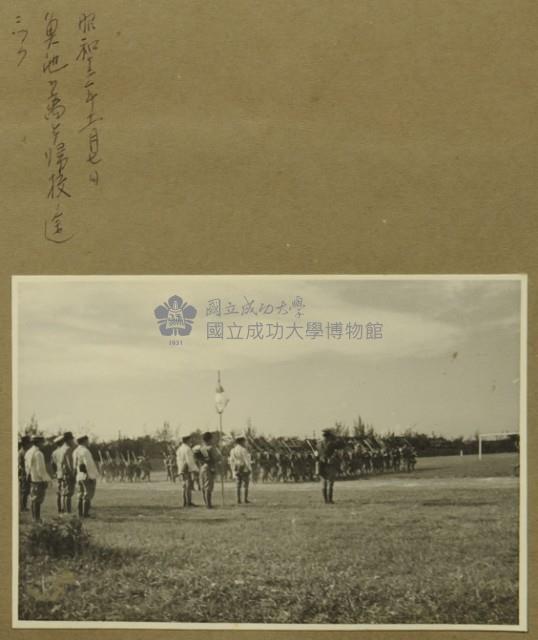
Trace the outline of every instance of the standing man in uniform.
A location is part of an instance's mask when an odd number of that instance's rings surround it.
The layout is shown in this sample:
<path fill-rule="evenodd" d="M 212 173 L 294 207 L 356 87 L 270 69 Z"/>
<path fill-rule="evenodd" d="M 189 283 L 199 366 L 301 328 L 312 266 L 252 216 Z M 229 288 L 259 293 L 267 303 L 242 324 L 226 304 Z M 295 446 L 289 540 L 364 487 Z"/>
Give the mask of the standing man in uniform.
<path fill-rule="evenodd" d="M 242 436 L 236 437 L 236 444 L 232 449 L 230 453 L 229 460 L 233 475 L 236 480 L 237 503 L 241 505 L 241 488 L 244 487 L 244 502 L 249 504 L 248 493 L 250 476 L 252 469 L 250 454 L 245 446 L 246 438 Z"/>
<path fill-rule="evenodd" d="M 204 502 L 208 509 L 212 509 L 212 496 L 216 471 L 219 466 L 221 461 L 221 457 L 220 453 L 213 443 L 213 434 L 210 432 L 205 432 L 202 437 L 203 442 L 200 448 L 201 463 L 200 470 L 200 479 L 202 487 L 202 494 Z"/>
<path fill-rule="evenodd" d="M 30 494 L 30 484 L 26 470 L 25 463 L 25 454 L 31 446 L 31 437 L 25 434 L 21 439 L 18 451 L 18 470 L 19 492 L 19 497 L 20 511 L 28 511 L 28 498 Z"/>
<path fill-rule="evenodd" d="M 333 489 L 337 471 L 337 461 L 336 457 L 337 445 L 337 440 L 332 430 L 326 429 L 322 431 L 323 439 L 318 445 L 317 455 L 319 468 L 318 473 L 322 480 L 322 495 L 326 504 L 333 504 Z"/>
<path fill-rule="evenodd" d="M 176 455 L 178 474 L 182 482 L 183 502 L 183 507 L 196 506 L 192 501 L 193 479 L 193 474 L 198 471 L 191 445 L 191 436 L 185 436 L 177 450 Z"/>
<path fill-rule="evenodd" d="M 75 445 L 73 434 L 70 432 L 66 432 L 58 439 L 60 446 L 53 451 L 52 458 L 53 468 L 55 472 L 57 480 L 57 507 L 59 513 L 71 513 L 72 509 L 72 497 L 74 493 L 76 484 L 76 474 L 73 461 L 73 452 Z"/>
<path fill-rule="evenodd" d="M 88 436 L 84 435 L 76 439 L 78 444 L 73 453 L 73 465 L 76 472 L 76 481 L 78 488 L 78 515 L 82 518 L 87 518 L 90 514 L 91 503 L 95 493 L 98 474 L 98 468 L 88 447 L 89 441 Z"/>
<path fill-rule="evenodd" d="M 64 436 L 58 436 L 54 438 L 53 442 L 56 448 L 52 451 L 51 458 L 51 464 L 53 475 L 57 480 L 56 504 L 58 513 L 63 513 L 63 506 L 61 480 L 61 463 L 59 459 L 61 455 L 61 449 L 64 442 Z"/>
<path fill-rule="evenodd" d="M 32 518 L 35 522 L 41 522 L 41 506 L 44 500 L 48 484 L 51 480 L 46 468 L 45 459 L 42 450 L 44 443 L 44 436 L 34 435 L 31 440 L 32 445 L 27 451 L 25 455 L 25 468 L 28 480 L 30 484 L 30 495 Z"/>

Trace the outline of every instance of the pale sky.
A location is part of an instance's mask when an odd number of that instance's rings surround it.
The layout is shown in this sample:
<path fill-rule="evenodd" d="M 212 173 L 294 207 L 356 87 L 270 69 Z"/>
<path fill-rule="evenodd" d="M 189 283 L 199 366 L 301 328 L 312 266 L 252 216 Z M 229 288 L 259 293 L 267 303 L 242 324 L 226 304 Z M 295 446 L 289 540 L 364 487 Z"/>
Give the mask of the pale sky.
<path fill-rule="evenodd" d="M 223 385 L 231 401 L 224 413 L 224 430 L 243 430 L 248 418 L 264 434 L 310 436 L 338 420 L 350 424 L 359 414 L 380 433 L 412 427 L 422 432 L 456 436 L 484 432 L 511 431 L 519 429 L 520 328 L 520 280 L 378 280 L 256 277 L 164 277 L 147 279 L 19 279 L 18 286 L 18 342 L 17 346 L 18 422 L 22 427 L 34 412 L 45 431 L 88 431 L 103 439 L 153 432 L 166 420 L 181 433 L 218 427 L 214 402 L 217 370 L 221 368 Z M 289 304 L 298 295 L 304 302 L 303 316 L 294 320 L 305 332 L 306 322 L 339 323 L 382 323 L 382 338 L 366 340 L 366 327 L 362 339 L 308 338 L 287 338 L 294 314 L 277 314 L 276 307 L 283 301 Z M 160 334 L 153 310 L 176 294 L 198 310 L 191 334 L 182 338 L 182 346 L 169 346 L 169 338 Z M 284 339 L 243 340 L 207 339 L 207 320 L 246 325 L 260 322 L 284 325 Z M 215 298 L 234 303 L 239 311 L 246 298 L 275 308 L 269 315 L 206 317 L 207 301 Z"/>

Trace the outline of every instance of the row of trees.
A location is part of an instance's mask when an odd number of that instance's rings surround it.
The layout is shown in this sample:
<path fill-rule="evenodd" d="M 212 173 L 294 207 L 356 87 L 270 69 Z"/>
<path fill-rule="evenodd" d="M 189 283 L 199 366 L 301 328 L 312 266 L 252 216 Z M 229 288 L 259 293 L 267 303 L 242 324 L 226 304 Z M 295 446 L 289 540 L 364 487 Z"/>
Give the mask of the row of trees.
<path fill-rule="evenodd" d="M 344 438 L 352 437 L 373 439 L 381 444 L 398 446 L 403 441 L 413 446 L 419 456 L 453 455 L 478 453 L 478 432 L 471 437 L 446 437 L 433 432 L 426 434 L 410 428 L 399 434 L 389 431 L 382 434 L 376 431 L 373 425 L 365 422 L 359 414 L 350 426 L 338 420 L 331 427 L 337 436 Z M 164 421 L 162 426 L 156 429 L 152 435 L 139 436 L 135 438 L 121 436 L 118 430 L 118 437 L 104 441 L 93 437 L 92 448 L 103 449 L 125 453 L 129 451 L 137 455 L 142 455 L 152 458 L 159 458 L 174 444 L 179 441 L 179 428 L 173 429 L 168 421 Z M 517 451 L 518 436 L 490 442 L 484 445 L 487 452 L 502 452 Z M 252 440 L 261 436 L 270 441 L 276 437 L 258 432 L 250 418 L 247 418 L 245 428 L 240 431 L 245 434 Z M 46 435 L 40 428 L 37 418 L 34 414 L 21 432 L 29 435 L 40 434 Z M 195 440 L 201 441 L 202 430 L 191 431 Z M 227 432 L 227 439 L 233 439 L 239 432 L 235 430 L 231 430 Z M 290 438 L 297 439 L 297 436 L 290 434 Z M 61 430 L 56 433 L 47 435 L 59 435 Z"/>

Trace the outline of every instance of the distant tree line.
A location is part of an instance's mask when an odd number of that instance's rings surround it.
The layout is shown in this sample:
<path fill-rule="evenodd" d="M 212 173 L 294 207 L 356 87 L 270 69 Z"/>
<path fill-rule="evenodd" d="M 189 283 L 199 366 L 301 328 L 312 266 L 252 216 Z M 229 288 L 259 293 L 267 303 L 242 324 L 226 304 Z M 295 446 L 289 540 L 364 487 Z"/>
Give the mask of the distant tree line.
<path fill-rule="evenodd" d="M 372 424 L 365 422 L 359 415 L 350 426 L 340 421 L 335 421 L 333 425 L 328 425 L 339 438 L 366 438 L 380 446 L 398 446 L 403 442 L 410 444 L 416 451 L 418 456 L 470 455 L 478 453 L 478 431 L 471 437 L 448 437 L 434 433 L 423 433 L 411 428 L 397 434 L 393 431 L 378 433 Z M 180 437 L 177 429 L 173 430 L 168 420 L 152 434 L 135 437 L 122 437 L 118 430 L 118 437 L 107 440 L 98 439 L 90 433 L 92 451 L 98 460 L 100 452 L 108 451 L 113 457 L 118 454 L 125 455 L 131 453 L 137 456 L 144 456 L 151 459 L 160 458 L 179 442 Z M 490 453 L 515 452 L 519 447 L 519 436 L 510 436 L 504 439 L 483 442 L 483 452 Z M 277 436 L 261 434 L 254 426 L 252 420 L 248 418 L 244 428 L 239 430 L 229 430 L 224 436 L 223 444 L 228 443 L 240 432 L 246 435 L 249 441 L 261 436 L 268 441 L 277 440 Z M 62 433 L 62 429 L 46 434 L 40 428 L 37 418 L 35 414 L 20 432 L 20 435 L 26 434 L 30 435 L 39 434 L 52 438 Z M 201 442 L 202 430 L 198 429 L 189 432 L 196 444 Z M 290 433 L 286 438 L 293 440 L 305 439 Z M 215 433 L 215 437 L 218 441 L 221 434 Z"/>

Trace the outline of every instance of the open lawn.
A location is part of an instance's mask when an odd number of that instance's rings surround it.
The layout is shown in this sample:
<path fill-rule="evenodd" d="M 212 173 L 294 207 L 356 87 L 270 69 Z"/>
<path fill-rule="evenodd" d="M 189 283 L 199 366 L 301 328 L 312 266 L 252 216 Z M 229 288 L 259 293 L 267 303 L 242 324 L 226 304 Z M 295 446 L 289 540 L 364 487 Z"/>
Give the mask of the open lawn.
<path fill-rule="evenodd" d="M 84 524 L 92 539 L 91 547 L 76 558 L 32 558 L 21 549 L 19 604 L 20 619 L 35 620 L 286 623 L 325 623 L 518 624 L 518 479 L 512 476 L 517 457 L 510 454 L 488 455 L 479 463 L 475 456 L 419 459 L 415 474 L 390 474 L 336 483 L 334 505 L 322 504 L 319 483 L 253 485 L 250 505 L 234 506 L 234 486 L 227 482 L 224 508 L 220 506 L 220 486 L 216 486 L 213 512 L 204 508 L 178 509 L 180 487 L 166 482 L 98 484 L 94 506 L 95 517 Z M 54 516 L 54 491 L 49 488 L 42 514 L 46 520 Z M 29 529 L 29 516 L 21 515 L 21 535 Z"/>

